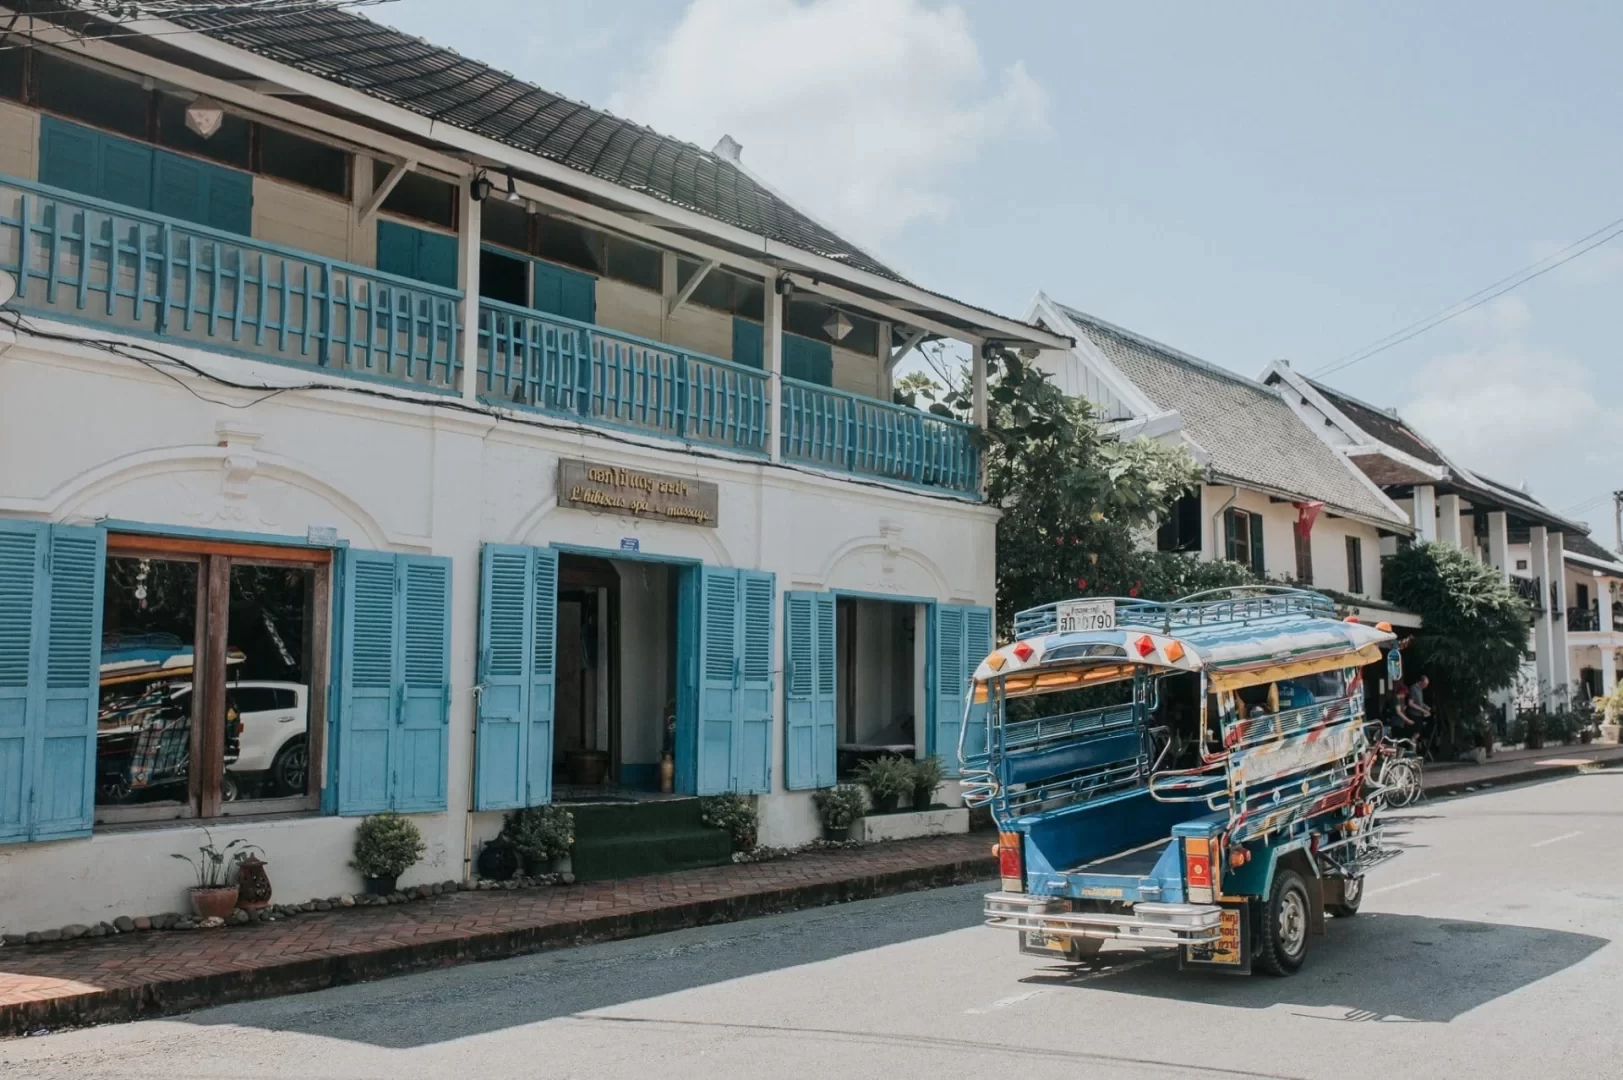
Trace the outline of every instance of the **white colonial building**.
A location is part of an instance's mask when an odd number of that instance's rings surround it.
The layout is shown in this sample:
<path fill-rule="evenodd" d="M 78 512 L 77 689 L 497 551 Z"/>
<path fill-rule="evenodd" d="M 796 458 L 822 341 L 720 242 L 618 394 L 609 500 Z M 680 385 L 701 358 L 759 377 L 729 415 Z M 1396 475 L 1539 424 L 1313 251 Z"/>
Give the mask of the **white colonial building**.
<path fill-rule="evenodd" d="M 348 864 L 357 820 L 387 808 L 415 816 L 429 849 L 404 883 L 465 877 L 506 810 L 557 799 L 658 793 L 667 757 L 673 794 L 754 794 L 764 843 L 793 844 L 817 834 L 810 791 L 834 782 L 842 758 L 884 747 L 954 759 L 966 674 L 991 645 L 995 512 L 984 505 L 974 429 L 890 403 L 893 365 L 926 337 L 1027 350 L 1070 348 L 1067 334 L 1001 317 L 913 285 L 758 184 L 727 154 L 705 152 L 346 12 L 315 8 L 268 19 L 219 11 L 124 23 L 111 38 L 22 17 L 0 57 L 0 265 L 13 283 L 0 346 L 0 929 L 11 932 L 181 908 L 201 827 L 263 848 L 279 898 L 295 901 L 358 889 Z M 1403 526 L 1377 495 L 1352 484 L 1346 527 L 1367 533 L 1366 589 L 1376 580 L 1376 531 Z M 985 363 L 975 374 L 984 423 Z"/>

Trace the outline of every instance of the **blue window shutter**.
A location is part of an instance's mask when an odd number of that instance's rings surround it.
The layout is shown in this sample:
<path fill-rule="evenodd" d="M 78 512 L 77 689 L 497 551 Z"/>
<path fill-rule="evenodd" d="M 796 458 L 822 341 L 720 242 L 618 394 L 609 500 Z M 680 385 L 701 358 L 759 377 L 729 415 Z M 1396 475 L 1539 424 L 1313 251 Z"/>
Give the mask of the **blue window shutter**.
<path fill-rule="evenodd" d="M 152 208 L 156 213 L 198 224 L 208 224 L 209 196 L 209 178 L 204 164 L 187 157 L 157 150 L 153 164 L 153 183 Z"/>
<path fill-rule="evenodd" d="M 347 553 L 344 570 L 342 673 L 336 741 L 338 774 L 337 811 L 345 815 L 364 815 L 389 809 L 395 720 L 395 693 L 398 682 L 398 650 L 396 560 L 393 554 L 351 549 Z"/>
<path fill-rule="evenodd" d="M 707 795 L 731 791 L 734 785 L 735 737 L 741 678 L 739 648 L 739 574 L 733 570 L 705 566 L 701 568 L 700 625 L 696 794 Z"/>
<path fill-rule="evenodd" d="M 1249 529 L 1251 564 L 1252 571 L 1260 576 L 1266 576 L 1266 567 L 1263 538 L 1263 517 L 1259 514 L 1253 513 L 1249 515 L 1250 523 Z"/>
<path fill-rule="evenodd" d="M 253 179 L 251 174 L 216 166 L 207 166 L 209 179 L 207 210 L 205 224 L 212 228 L 247 236 L 252 232 Z"/>
<path fill-rule="evenodd" d="M 967 677 L 965 654 L 965 613 L 962 607 L 951 605 L 937 605 L 935 609 L 929 663 L 933 718 L 931 751 L 940 757 L 947 776 L 957 776 L 957 749 L 963 718 L 963 706 Z"/>
<path fill-rule="evenodd" d="M 595 323 L 595 291 L 596 279 L 592 275 L 546 262 L 534 261 L 533 265 L 533 306 L 538 310 L 585 323 Z"/>
<path fill-rule="evenodd" d="M 31 786 L 30 694 L 37 680 L 37 657 L 35 627 L 42 611 L 44 550 L 48 539 L 48 527 L 35 523 L 0 519 L 0 843 L 27 840 L 30 822 L 28 794 Z"/>
<path fill-rule="evenodd" d="M 377 225 L 376 248 L 376 266 L 378 270 L 397 276 L 420 280 L 418 230 L 391 220 L 379 218 Z"/>
<path fill-rule="evenodd" d="M 739 571 L 741 593 L 740 623 L 741 681 L 736 724 L 736 742 L 738 753 L 735 791 L 747 793 L 765 793 L 771 788 L 770 769 L 773 726 L 774 609 L 775 575 L 769 572 Z"/>
<path fill-rule="evenodd" d="M 524 806 L 527 782 L 526 723 L 532 666 L 534 548 L 486 544 L 482 553 L 478 715 L 477 720 L 474 810 L 506 810 Z"/>
<path fill-rule="evenodd" d="M 761 324 L 737 316 L 733 318 L 732 352 L 732 362 L 759 369 L 764 369 L 763 330 Z"/>
<path fill-rule="evenodd" d="M 457 238 L 451 235 L 418 229 L 417 279 L 448 288 L 457 287 Z"/>
<path fill-rule="evenodd" d="M 39 175 L 39 183 L 97 197 L 101 196 L 100 154 L 102 137 L 99 132 L 49 116 L 41 116 Z"/>
<path fill-rule="evenodd" d="M 0 841 L 60 839 L 90 835 L 93 818 L 105 534 L 98 529 L 0 521 Z"/>
<path fill-rule="evenodd" d="M 400 578 L 399 634 L 401 650 L 393 808 L 401 812 L 443 811 L 447 805 L 449 706 L 450 696 L 450 560 L 442 556 L 397 556 Z"/>
<path fill-rule="evenodd" d="M 531 683 L 528 693 L 528 727 L 526 757 L 528 764 L 527 805 L 550 803 L 552 796 L 556 662 L 556 614 L 558 563 L 558 553 L 550 549 L 534 549 L 534 565 L 531 584 Z"/>
<path fill-rule="evenodd" d="M 836 783 L 837 757 L 836 672 L 836 599 L 832 594 L 816 592 L 790 592 L 785 594 L 786 657 L 785 730 L 786 787 L 796 790 L 827 787 Z"/>
<path fill-rule="evenodd" d="M 146 145 L 108 135 L 101 135 L 98 159 L 98 197 L 142 210 L 154 210 L 154 150 Z"/>
<path fill-rule="evenodd" d="M 832 347 L 827 343 L 792 334 L 784 333 L 783 338 L 783 376 L 801 381 L 824 386 L 832 386 Z"/>
<path fill-rule="evenodd" d="M 964 607 L 964 615 L 966 643 L 962 684 L 965 688 L 966 710 L 965 729 L 962 742 L 966 760 L 977 758 L 986 753 L 987 737 L 986 704 L 969 701 L 967 686 L 975 671 L 993 649 L 992 610 L 986 607 Z"/>

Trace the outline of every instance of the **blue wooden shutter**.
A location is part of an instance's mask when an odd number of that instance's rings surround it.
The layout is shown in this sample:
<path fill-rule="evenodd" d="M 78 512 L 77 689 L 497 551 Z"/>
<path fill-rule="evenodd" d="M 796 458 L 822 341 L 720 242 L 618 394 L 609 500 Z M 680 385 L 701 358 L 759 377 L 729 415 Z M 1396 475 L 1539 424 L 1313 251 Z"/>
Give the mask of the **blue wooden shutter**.
<path fill-rule="evenodd" d="M 595 291 L 596 279 L 592 275 L 546 262 L 534 261 L 533 266 L 533 306 L 538 310 L 584 323 L 595 323 Z"/>
<path fill-rule="evenodd" d="M 547 803 L 551 796 L 551 780 L 557 557 L 551 550 L 487 544 L 483 553 L 481 609 L 480 684 L 474 809 L 502 810 Z"/>
<path fill-rule="evenodd" d="M 40 183 L 96 197 L 101 195 L 100 151 L 102 135 L 98 132 L 48 116 L 40 116 L 40 156 L 38 174 Z"/>
<path fill-rule="evenodd" d="M 739 577 L 737 571 L 707 566 L 701 568 L 699 679 L 697 749 L 697 795 L 716 794 L 732 790 L 735 753 L 735 735 L 741 676 L 739 650 Z"/>
<path fill-rule="evenodd" d="M 1263 537 L 1263 519 L 1261 514 L 1251 513 L 1249 517 L 1250 526 L 1249 531 L 1251 569 L 1260 576 L 1265 576 L 1266 568 Z"/>
<path fill-rule="evenodd" d="M 968 674 L 965 651 L 965 608 L 951 605 L 937 605 L 935 609 L 929 668 L 933 699 L 932 752 L 938 755 L 948 776 L 958 774 L 957 750 L 963 718 L 963 706 Z"/>
<path fill-rule="evenodd" d="M 398 641 L 395 555 L 350 548 L 345 561 L 342 671 L 337 746 L 338 783 L 337 810 L 344 815 L 363 815 L 389 809 L 390 804 Z"/>
<path fill-rule="evenodd" d="M 441 556 L 396 556 L 401 577 L 399 627 L 402 650 L 398 696 L 396 758 L 392 807 L 404 813 L 446 809 L 450 688 L 449 667 L 450 637 L 450 560 Z"/>
<path fill-rule="evenodd" d="M 154 194 L 154 150 L 146 145 L 108 135 L 101 135 L 98 156 L 98 196 L 105 200 L 144 210 L 153 210 Z"/>
<path fill-rule="evenodd" d="M 152 209 L 159 214 L 199 224 L 208 224 L 209 193 L 208 166 L 191 158 L 157 150 L 153 164 L 153 184 Z"/>
<path fill-rule="evenodd" d="M 525 727 L 532 655 L 532 600 L 533 548 L 486 544 L 482 553 L 479 689 L 477 717 L 474 810 L 505 810 L 524 806 L 526 782 Z"/>
<path fill-rule="evenodd" d="M 217 166 L 206 166 L 208 181 L 208 198 L 204 223 L 209 227 L 246 236 L 252 233 L 253 179 L 251 174 Z"/>
<path fill-rule="evenodd" d="M 764 368 L 763 325 L 735 316 L 733 320 L 732 349 L 732 362 L 759 369 Z"/>
<path fill-rule="evenodd" d="M 376 268 L 386 273 L 413 279 L 419 279 L 418 267 L 419 245 L 417 236 L 418 230 L 391 220 L 380 218 L 377 223 L 376 238 Z"/>
<path fill-rule="evenodd" d="M 740 624 L 741 679 L 736 728 L 736 744 L 739 748 L 734 791 L 763 794 L 771 789 L 770 770 L 773 725 L 773 619 L 775 575 L 769 572 L 739 571 L 741 589 Z"/>
<path fill-rule="evenodd" d="M 89 835 L 93 821 L 105 533 L 98 529 L 0 521 L 0 840 L 50 840 Z"/>
<path fill-rule="evenodd" d="M 417 272 L 414 276 L 423 281 L 449 288 L 457 287 L 457 238 L 451 235 L 425 230 L 418 230 Z"/>
<path fill-rule="evenodd" d="M 550 549 L 534 549 L 534 566 L 531 582 L 531 682 L 527 696 L 528 722 L 526 757 L 528 763 L 527 805 L 550 803 L 552 795 L 556 662 L 556 616 L 558 561 L 557 552 Z"/>
<path fill-rule="evenodd" d="M 832 594 L 816 592 L 790 592 L 785 594 L 786 656 L 785 733 L 786 787 L 797 790 L 832 786 L 836 782 L 837 758 L 836 661 L 836 599 Z"/>
<path fill-rule="evenodd" d="M 986 752 L 987 742 L 986 703 L 976 703 L 968 697 L 967 684 L 980 664 L 993 650 L 992 609 L 985 607 L 964 607 L 965 641 L 963 684 L 965 688 L 966 718 L 962 743 L 966 758 L 979 757 Z"/>
<path fill-rule="evenodd" d="M 832 347 L 827 343 L 785 332 L 783 336 L 783 376 L 823 386 L 832 386 Z"/>

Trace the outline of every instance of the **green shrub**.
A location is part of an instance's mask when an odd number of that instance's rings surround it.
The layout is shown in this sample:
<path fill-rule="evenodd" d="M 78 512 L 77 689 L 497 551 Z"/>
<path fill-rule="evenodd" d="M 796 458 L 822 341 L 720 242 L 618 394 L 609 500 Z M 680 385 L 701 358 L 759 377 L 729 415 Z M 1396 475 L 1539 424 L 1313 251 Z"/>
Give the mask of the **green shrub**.
<path fill-rule="evenodd" d="M 813 797 L 824 826 L 831 828 L 847 828 L 856 820 L 864 816 L 867 810 L 867 798 L 862 788 L 855 785 L 843 784 L 832 788 L 816 791 Z"/>
<path fill-rule="evenodd" d="M 568 856 L 574 843 L 573 816 L 569 810 L 561 806 L 547 805 L 517 810 L 505 815 L 502 834 L 528 863 L 545 863 Z"/>
<path fill-rule="evenodd" d="M 700 803 L 701 820 L 705 825 L 727 831 L 732 838 L 734 849 L 738 851 L 749 851 L 755 849 L 758 832 L 758 814 L 751 801 L 740 795 L 720 795 L 701 798 Z"/>
<path fill-rule="evenodd" d="M 391 811 L 364 819 L 357 830 L 352 865 L 364 878 L 396 878 L 418 861 L 426 849 L 420 831 L 412 821 Z"/>
<path fill-rule="evenodd" d="M 929 805 L 944 778 L 944 769 L 940 758 L 935 755 L 930 755 L 913 763 L 913 795 L 915 808 L 922 809 Z"/>
<path fill-rule="evenodd" d="M 918 769 L 912 760 L 896 755 L 885 755 L 861 763 L 857 770 L 858 779 L 868 787 L 876 802 L 912 794 Z"/>

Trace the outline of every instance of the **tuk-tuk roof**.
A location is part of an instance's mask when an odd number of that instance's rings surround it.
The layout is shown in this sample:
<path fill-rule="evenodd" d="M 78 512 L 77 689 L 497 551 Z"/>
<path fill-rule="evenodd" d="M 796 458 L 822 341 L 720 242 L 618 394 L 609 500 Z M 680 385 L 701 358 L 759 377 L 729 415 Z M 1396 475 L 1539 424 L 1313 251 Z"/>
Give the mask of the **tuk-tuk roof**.
<path fill-rule="evenodd" d="M 1271 587 L 1252 587 L 1193 595 L 1170 603 L 1152 603 L 1129 599 L 1116 601 L 1114 629 L 1059 632 L 1058 625 L 1067 601 L 1021 612 L 1016 617 L 1017 641 L 993 651 L 975 670 L 976 683 L 1002 677 L 1010 694 L 1041 692 L 1080 683 L 1078 679 L 1057 677 L 1061 671 L 1089 668 L 1085 682 L 1111 681 L 1144 666 L 1169 672 L 1206 670 L 1213 688 L 1226 688 L 1292 677 L 1333 667 L 1362 665 L 1380 660 L 1381 648 L 1396 640 L 1392 631 L 1338 618 L 1329 597 L 1306 590 Z"/>

